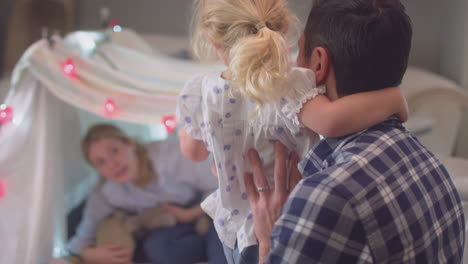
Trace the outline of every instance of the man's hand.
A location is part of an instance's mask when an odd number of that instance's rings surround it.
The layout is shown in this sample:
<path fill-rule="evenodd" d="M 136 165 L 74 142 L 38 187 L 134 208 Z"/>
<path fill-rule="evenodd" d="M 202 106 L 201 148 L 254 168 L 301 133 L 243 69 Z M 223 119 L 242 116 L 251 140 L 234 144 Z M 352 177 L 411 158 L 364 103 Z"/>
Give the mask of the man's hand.
<path fill-rule="evenodd" d="M 302 177 L 297 168 L 299 158 L 296 152 L 291 153 L 289 159 L 289 164 L 286 164 L 287 151 L 283 144 L 276 142 L 275 145 L 274 188 L 269 188 L 267 180 L 264 174 L 260 159 L 256 150 L 251 149 L 248 153 L 249 161 L 254 174 L 244 173 L 244 178 L 248 199 L 252 210 L 255 233 L 259 243 L 259 257 L 260 263 L 264 263 L 270 250 L 270 238 L 274 225 L 280 214 L 283 206 L 291 190 L 295 187 Z M 289 180 L 288 177 L 288 170 L 289 172 Z"/>

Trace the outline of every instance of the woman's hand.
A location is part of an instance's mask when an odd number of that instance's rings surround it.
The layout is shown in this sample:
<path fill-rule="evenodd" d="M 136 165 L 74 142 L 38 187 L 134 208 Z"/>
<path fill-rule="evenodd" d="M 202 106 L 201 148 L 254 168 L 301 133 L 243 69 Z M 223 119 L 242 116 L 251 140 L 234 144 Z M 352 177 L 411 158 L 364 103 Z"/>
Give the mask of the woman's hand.
<path fill-rule="evenodd" d="M 170 204 L 163 204 L 164 208 L 177 219 L 177 222 L 182 223 L 191 223 L 197 218 L 201 215 L 203 214 L 203 212 L 199 204 L 191 208 L 182 208 L 182 207 Z"/>
<path fill-rule="evenodd" d="M 105 245 L 107 246 L 95 247 L 89 247 L 85 249 L 82 253 L 82 257 L 85 263 L 90 264 L 127 264 L 131 263 L 133 252 L 127 249 L 126 249 L 119 245 Z"/>

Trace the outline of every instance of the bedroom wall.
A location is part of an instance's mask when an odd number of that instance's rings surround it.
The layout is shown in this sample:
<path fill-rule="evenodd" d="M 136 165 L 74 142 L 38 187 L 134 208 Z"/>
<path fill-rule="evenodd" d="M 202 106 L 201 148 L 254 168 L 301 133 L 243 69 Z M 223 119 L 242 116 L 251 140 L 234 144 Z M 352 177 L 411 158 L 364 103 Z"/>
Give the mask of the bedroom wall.
<path fill-rule="evenodd" d="M 443 23 L 441 15 L 442 5 L 439 0 L 404 0 L 403 2 L 412 21 L 413 27 L 413 31 L 412 50 L 410 56 L 410 64 L 425 68 L 434 72 L 440 73 L 440 50 L 442 43 L 440 37 L 440 33 L 443 27 Z"/>
<path fill-rule="evenodd" d="M 184 0 L 140 0 L 131 2 L 132 8 L 129 9 L 130 0 L 82 0 L 78 1 L 77 12 L 77 19 L 78 27 L 82 29 L 87 29 L 99 27 L 100 7 L 108 7 L 111 11 L 112 17 L 118 18 L 122 24 L 142 32 L 150 32 L 173 35 L 187 35 L 191 12 L 192 1 Z M 290 4 L 300 17 L 305 19 L 311 6 L 311 0 L 289 0 Z"/>
<path fill-rule="evenodd" d="M 4 65 L 3 65 L 5 54 L 6 38 L 6 34 L 8 26 L 7 27 L 8 24 L 11 12 L 11 8 L 13 5 L 13 0 L 2 0 L 4 1 L 0 1 L 0 77 L 2 76 L 3 72 Z M 1 89 L 0 92 L 1 94 Z"/>
<path fill-rule="evenodd" d="M 131 1 L 132 9 L 128 8 L 130 1 L 126 0 L 82 0 L 78 1 L 77 12 L 77 23 L 79 28 L 84 29 L 90 29 L 99 27 L 99 9 L 102 7 L 107 7 L 111 10 L 112 16 L 118 18 L 122 24 L 135 29 L 139 31 L 173 35 L 183 35 L 187 34 L 190 14 L 191 1 L 183 0 L 173 0 L 169 1 L 161 0 L 147 0 Z M 441 49 L 442 43 L 441 34 L 445 21 L 444 17 L 445 13 L 450 14 L 449 10 L 443 14 L 445 1 L 435 0 L 403 0 L 403 1 L 412 20 L 414 29 L 413 50 L 411 54 L 411 64 L 423 67 L 435 72 L 441 73 Z M 312 4 L 312 0 L 289 0 L 290 5 L 304 23 Z M 450 0 L 457 2 L 459 5 L 466 0 Z M 453 8 L 458 10 L 457 6 Z"/>
<path fill-rule="evenodd" d="M 45 27 L 51 30 L 58 30 L 62 33 L 69 32 L 74 29 L 75 13 L 75 0 L 45 0 L 37 1 L 29 0 L 13 1 L 9 0 L 5 2 L 2 1 L 0 8 L 8 8 L 9 16 L 3 17 L 0 20 L 6 20 L 6 24 L 1 27 L 0 37 L 6 38 L 0 40 L 3 44 L 0 47 L 0 53 L 4 53 L 0 58 L 0 62 L 4 73 L 10 72 L 24 51 L 34 42 L 40 39 L 42 28 Z"/>
<path fill-rule="evenodd" d="M 453 80 L 459 84 L 468 92 L 468 5 L 468 1 L 464 0 L 451 0 L 448 6 L 444 0 L 439 3 L 441 10 L 441 20 L 444 22 L 440 32 L 440 39 L 441 43 L 440 50 L 440 73 L 448 78 Z M 468 158 L 468 138 L 465 136 L 468 130 L 468 109 L 465 108 L 465 111 L 459 132 L 457 144 L 455 151 L 455 155 Z"/>
<path fill-rule="evenodd" d="M 432 0 L 402 0 L 413 22 L 414 31 L 413 46 L 410 63 L 444 75 L 468 88 L 468 49 L 465 44 L 468 44 L 468 15 L 468 0 L 452 0 L 448 1 Z M 139 31 L 173 35 L 183 35 L 187 33 L 190 14 L 191 0 L 140 0 L 136 1 L 122 0 L 81 0 L 76 2 L 76 26 L 80 29 L 94 29 L 99 27 L 99 11 L 101 7 L 107 7 L 111 10 L 112 16 L 119 18 L 122 24 L 135 29 Z M 290 4 L 301 20 L 305 21 L 311 6 L 312 0 L 289 0 Z M 0 64 L 9 69 L 17 58 L 7 59 L 13 52 L 3 52 L 5 62 L 0 59 Z M 3 45 L 18 47 L 19 42 L 12 37 L 2 41 Z M 67 20 L 74 19 L 73 14 L 67 14 Z M 21 33 L 25 30 L 16 30 Z"/>
<path fill-rule="evenodd" d="M 442 11 L 441 19 L 443 19 L 444 24 L 442 28 L 440 37 L 441 45 L 440 49 L 441 69 L 441 73 L 449 78 L 454 80 L 466 88 L 468 88 L 467 78 L 468 72 L 468 22 L 468 18 L 466 15 L 468 12 L 468 2 L 465 0 L 451 0 L 449 5 L 440 3 Z"/>

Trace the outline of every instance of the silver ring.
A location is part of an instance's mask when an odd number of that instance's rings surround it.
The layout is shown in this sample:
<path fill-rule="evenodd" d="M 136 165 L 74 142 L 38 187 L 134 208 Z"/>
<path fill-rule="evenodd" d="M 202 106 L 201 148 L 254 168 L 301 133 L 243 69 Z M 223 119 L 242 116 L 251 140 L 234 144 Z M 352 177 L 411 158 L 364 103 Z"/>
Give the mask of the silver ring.
<path fill-rule="evenodd" d="M 268 186 L 261 186 L 263 187 L 258 187 L 257 190 L 259 193 L 267 190 L 271 188 Z"/>

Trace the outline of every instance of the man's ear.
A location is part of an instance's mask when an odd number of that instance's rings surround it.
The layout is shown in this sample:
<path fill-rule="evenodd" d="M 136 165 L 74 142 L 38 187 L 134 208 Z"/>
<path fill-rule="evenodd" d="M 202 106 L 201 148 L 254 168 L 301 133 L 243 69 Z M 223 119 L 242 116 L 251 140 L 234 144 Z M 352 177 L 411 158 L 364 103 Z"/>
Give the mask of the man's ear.
<path fill-rule="evenodd" d="M 309 68 L 315 73 L 317 85 L 322 84 L 325 82 L 329 74 L 330 60 L 329 54 L 326 48 L 320 46 L 315 48 L 314 49 L 310 58 L 310 66 Z"/>

